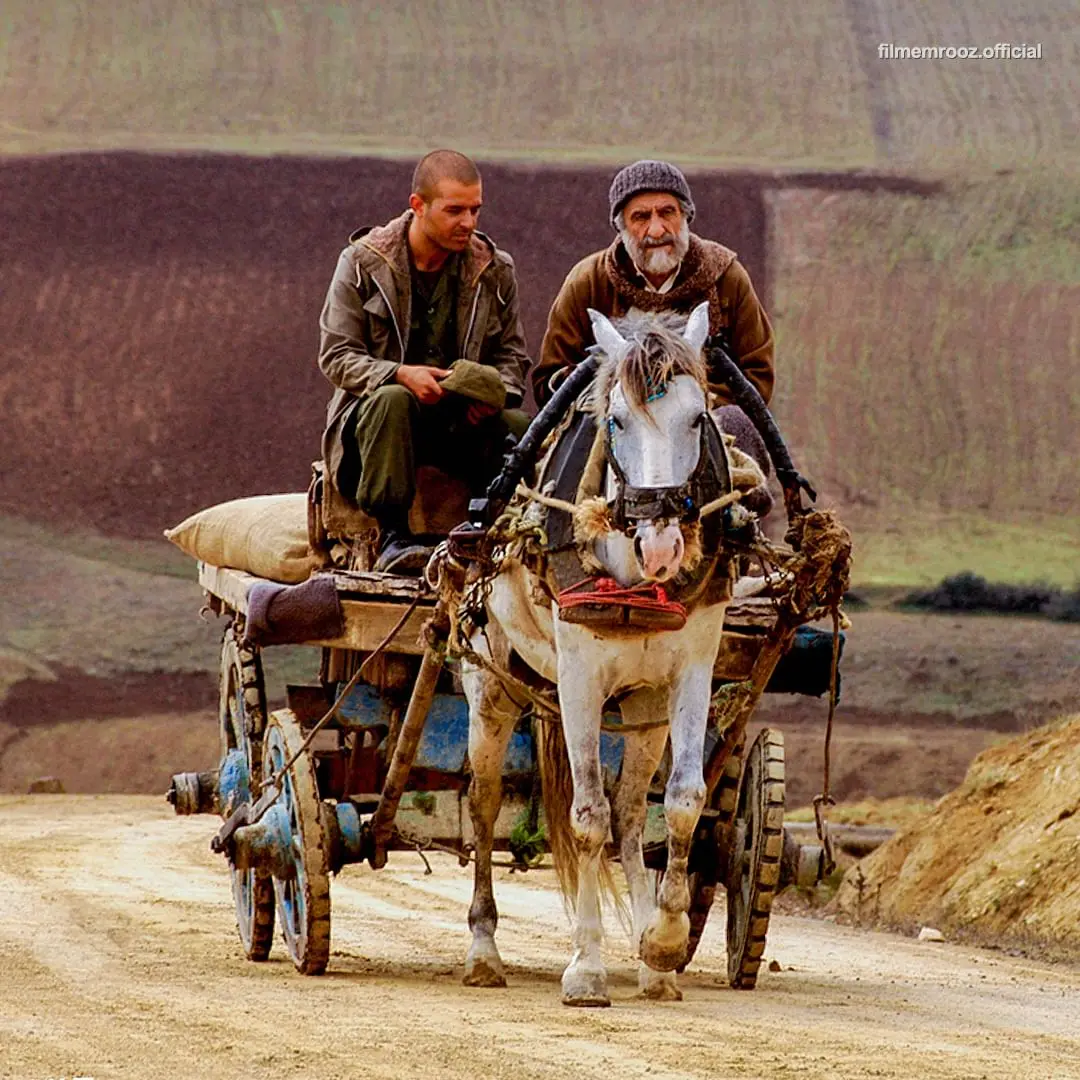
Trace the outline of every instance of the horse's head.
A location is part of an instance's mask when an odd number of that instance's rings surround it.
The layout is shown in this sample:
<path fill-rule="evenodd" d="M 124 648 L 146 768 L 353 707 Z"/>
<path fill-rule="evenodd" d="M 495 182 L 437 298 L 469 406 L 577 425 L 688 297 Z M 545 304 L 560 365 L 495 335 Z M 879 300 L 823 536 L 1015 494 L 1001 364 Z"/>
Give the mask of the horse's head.
<path fill-rule="evenodd" d="M 595 338 L 605 357 L 599 370 L 596 400 L 597 416 L 605 439 L 608 468 L 607 495 L 612 521 L 631 541 L 637 575 L 647 581 L 668 581 L 680 571 L 686 551 L 683 527 L 697 520 L 702 502 L 729 488 L 730 479 L 721 441 L 708 410 L 705 365 L 701 352 L 709 330 L 708 304 L 701 304 L 692 312 L 681 334 L 671 328 L 670 322 L 651 316 L 627 318 L 618 330 L 607 317 L 590 309 Z"/>

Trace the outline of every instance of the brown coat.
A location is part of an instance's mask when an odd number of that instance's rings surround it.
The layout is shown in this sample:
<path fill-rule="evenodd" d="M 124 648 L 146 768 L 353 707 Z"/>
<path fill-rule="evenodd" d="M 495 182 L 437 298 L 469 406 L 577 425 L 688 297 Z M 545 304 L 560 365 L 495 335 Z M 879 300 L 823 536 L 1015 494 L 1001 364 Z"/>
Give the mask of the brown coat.
<path fill-rule="evenodd" d="M 767 316 L 755 293 L 748 274 L 728 247 L 691 235 L 691 245 L 672 292 L 663 296 L 646 293 L 635 281 L 640 281 L 620 240 L 616 240 L 611 247 L 586 257 L 570 271 L 551 308 L 539 362 L 532 375 L 534 394 L 540 404 L 549 397 L 548 380 L 557 369 L 578 363 L 594 340 L 587 310 L 592 308 L 610 317 L 625 315 L 629 308 L 647 303 L 653 309 L 687 313 L 700 302 L 710 300 L 710 333 L 724 335 L 731 354 L 768 403 L 774 384 L 773 333 Z M 731 395 L 718 379 L 709 382 L 718 404 L 731 403 Z"/>
<path fill-rule="evenodd" d="M 342 430 L 360 401 L 392 379 L 407 353 L 412 291 L 407 235 L 413 214 L 410 210 L 385 225 L 355 232 L 339 258 L 320 318 L 319 367 L 335 389 L 328 408 L 322 455 L 332 476 L 336 477 L 343 453 Z M 506 387 L 509 404 L 523 397 L 528 359 L 520 318 L 517 285 L 512 258 L 479 231 L 461 260 L 457 305 L 457 356 L 495 367 Z"/>

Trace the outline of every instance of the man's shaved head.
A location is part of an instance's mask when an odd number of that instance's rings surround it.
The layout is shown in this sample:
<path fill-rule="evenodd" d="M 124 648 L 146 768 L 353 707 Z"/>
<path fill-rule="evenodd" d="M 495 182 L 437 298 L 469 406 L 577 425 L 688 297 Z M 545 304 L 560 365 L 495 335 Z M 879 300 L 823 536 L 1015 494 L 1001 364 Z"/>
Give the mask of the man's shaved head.
<path fill-rule="evenodd" d="M 412 186 L 412 193 L 419 196 L 425 203 L 430 204 L 437 194 L 437 185 L 441 180 L 448 179 L 464 185 L 474 185 L 479 183 L 481 178 L 478 168 L 471 159 L 456 151 L 445 149 L 440 149 L 427 154 L 417 165 L 413 175 Z"/>

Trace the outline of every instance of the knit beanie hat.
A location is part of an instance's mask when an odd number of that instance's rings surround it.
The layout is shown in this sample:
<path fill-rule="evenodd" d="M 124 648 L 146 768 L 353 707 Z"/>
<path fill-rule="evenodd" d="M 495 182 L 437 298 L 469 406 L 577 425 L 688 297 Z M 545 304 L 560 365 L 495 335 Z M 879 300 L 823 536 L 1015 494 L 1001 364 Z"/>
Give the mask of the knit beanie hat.
<path fill-rule="evenodd" d="M 676 166 L 658 160 L 640 160 L 621 169 L 613 179 L 609 192 L 610 220 L 613 226 L 618 213 L 630 198 L 644 192 L 665 192 L 676 196 L 686 204 L 688 222 L 692 222 L 695 215 L 695 208 L 686 178 Z"/>

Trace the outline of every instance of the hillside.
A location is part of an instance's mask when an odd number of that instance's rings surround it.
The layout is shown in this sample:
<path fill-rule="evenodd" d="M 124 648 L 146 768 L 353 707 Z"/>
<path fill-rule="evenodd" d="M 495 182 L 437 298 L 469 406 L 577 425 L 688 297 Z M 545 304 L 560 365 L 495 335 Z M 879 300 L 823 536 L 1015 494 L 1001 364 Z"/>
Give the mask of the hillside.
<path fill-rule="evenodd" d="M 0 149 L 13 154 L 66 149 L 150 148 L 415 154 L 435 143 L 452 143 L 477 155 L 602 160 L 660 154 L 700 163 L 823 167 L 978 168 L 1025 163 L 1074 167 L 1080 162 L 1075 130 L 1078 27 L 1072 0 L 907 3 L 891 5 L 879 0 L 810 0 L 802 4 L 659 0 L 645 5 L 624 0 L 598 5 L 579 0 L 526 4 L 505 0 L 448 0 L 435 4 L 277 0 L 161 0 L 150 7 L 141 0 L 7 0 L 0 18 Z M 882 60 L 878 44 L 993 46 L 998 43 L 1042 43 L 1042 60 Z"/>
<path fill-rule="evenodd" d="M 1080 800 L 1080 718 L 1073 716 L 985 751 L 974 761 L 962 785 L 939 802 L 932 813 L 903 830 L 846 874 L 836 905 L 850 920 L 912 928 L 928 923 L 959 939 L 996 942 L 1080 956 L 1080 885 L 1080 823 L 1076 815 Z"/>

